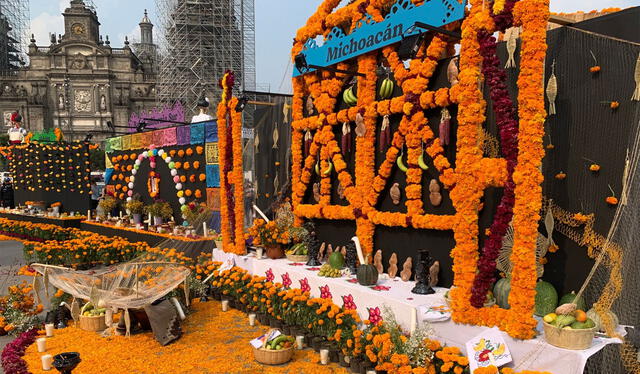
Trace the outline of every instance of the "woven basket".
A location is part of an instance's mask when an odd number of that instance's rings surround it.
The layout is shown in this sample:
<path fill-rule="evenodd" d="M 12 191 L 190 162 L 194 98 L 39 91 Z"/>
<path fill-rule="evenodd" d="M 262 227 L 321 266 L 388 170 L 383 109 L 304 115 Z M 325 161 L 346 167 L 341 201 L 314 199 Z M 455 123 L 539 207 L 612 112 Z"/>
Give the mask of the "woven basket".
<path fill-rule="evenodd" d="M 275 350 L 257 349 L 253 346 L 254 357 L 256 361 L 263 364 L 272 365 L 277 365 L 285 363 L 291 360 L 293 356 L 294 352 L 294 348 L 292 347 L 280 350 Z"/>
<path fill-rule="evenodd" d="M 287 254 L 286 257 L 288 261 L 295 262 L 307 262 L 309 258 L 308 255 L 299 255 Z"/>
<path fill-rule="evenodd" d="M 107 327 L 105 321 L 105 316 L 87 316 L 81 315 L 79 321 L 79 326 L 82 330 L 94 332 L 99 331 L 104 331 Z"/>
<path fill-rule="evenodd" d="M 573 350 L 582 350 L 590 347 L 596 331 L 596 327 L 589 329 L 562 329 L 549 324 L 543 321 L 544 327 L 544 336 L 547 343 L 557 347 Z"/>

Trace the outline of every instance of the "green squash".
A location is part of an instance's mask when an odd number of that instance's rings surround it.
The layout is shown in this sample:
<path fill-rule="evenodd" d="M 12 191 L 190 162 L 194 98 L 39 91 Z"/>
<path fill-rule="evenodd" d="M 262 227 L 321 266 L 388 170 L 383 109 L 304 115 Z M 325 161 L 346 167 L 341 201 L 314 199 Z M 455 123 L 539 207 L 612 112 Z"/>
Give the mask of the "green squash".
<path fill-rule="evenodd" d="M 342 269 L 344 266 L 344 257 L 341 252 L 332 252 L 328 259 L 328 262 L 333 269 Z"/>
<path fill-rule="evenodd" d="M 591 308 L 587 313 L 588 318 L 593 320 L 598 330 L 602 332 L 606 332 L 601 318 L 594 308 Z M 612 311 L 608 311 L 608 315 L 613 325 L 613 329 L 617 328 L 619 324 L 619 320 L 616 314 Z"/>
<path fill-rule="evenodd" d="M 509 295 L 511 286 L 510 285 L 510 278 L 500 278 L 496 283 L 493 289 L 493 293 L 496 300 L 497 305 L 504 309 L 509 309 L 510 307 L 508 300 Z"/>
<path fill-rule="evenodd" d="M 542 317 L 550 313 L 554 312 L 558 304 L 558 296 L 557 292 L 554 287 L 550 283 L 540 280 L 536 285 L 535 308 L 535 315 Z"/>
<path fill-rule="evenodd" d="M 356 276 L 359 284 L 365 286 L 371 286 L 376 284 L 378 279 L 378 272 L 375 266 L 369 264 L 360 265 L 357 269 L 357 273 Z"/>
<path fill-rule="evenodd" d="M 577 298 L 576 300 L 576 295 L 573 291 L 570 293 L 565 295 L 559 300 L 558 305 L 561 305 L 570 303 L 574 303 L 577 305 L 577 309 L 581 310 L 586 311 L 586 303 L 582 297 Z"/>

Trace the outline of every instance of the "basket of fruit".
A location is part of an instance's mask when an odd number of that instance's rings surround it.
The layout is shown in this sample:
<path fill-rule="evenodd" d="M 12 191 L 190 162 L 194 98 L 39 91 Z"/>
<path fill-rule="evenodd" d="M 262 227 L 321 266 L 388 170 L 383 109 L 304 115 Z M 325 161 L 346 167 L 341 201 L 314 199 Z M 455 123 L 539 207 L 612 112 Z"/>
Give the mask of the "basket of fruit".
<path fill-rule="evenodd" d="M 298 243 L 293 246 L 286 252 L 286 256 L 287 260 L 294 262 L 308 262 L 308 252 L 306 243 Z"/>
<path fill-rule="evenodd" d="M 105 316 L 106 308 L 95 308 L 92 303 L 89 302 L 83 306 L 79 319 L 79 326 L 82 330 L 95 332 L 96 331 L 101 331 L 107 328 L 105 321 Z"/>
<path fill-rule="evenodd" d="M 269 342 L 267 342 L 263 348 L 257 348 L 253 347 L 253 351 L 255 360 L 260 363 L 270 365 L 277 365 L 285 363 L 292 359 L 294 352 L 294 344 L 295 340 L 292 336 L 280 335 Z"/>
<path fill-rule="evenodd" d="M 545 340 L 550 344 L 557 347 L 573 350 L 581 350 L 589 348 L 591 346 L 597 327 L 595 323 L 592 319 L 588 318 L 586 313 L 581 310 L 576 310 L 567 314 L 562 314 L 550 313 L 544 316 L 543 321 Z"/>

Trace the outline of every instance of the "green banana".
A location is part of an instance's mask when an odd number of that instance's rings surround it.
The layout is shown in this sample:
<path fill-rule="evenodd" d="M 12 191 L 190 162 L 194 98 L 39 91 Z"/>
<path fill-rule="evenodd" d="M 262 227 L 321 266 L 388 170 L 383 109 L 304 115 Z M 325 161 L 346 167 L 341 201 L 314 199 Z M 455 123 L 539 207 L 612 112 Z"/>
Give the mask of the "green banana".
<path fill-rule="evenodd" d="M 351 88 L 344 90 L 343 93 L 342 97 L 344 102 L 348 104 L 349 104 L 349 100 L 348 93 L 350 89 Z"/>
<path fill-rule="evenodd" d="M 387 99 L 391 97 L 393 93 L 394 85 L 393 81 L 389 78 L 385 78 L 380 86 L 379 95 L 381 99 Z"/>
<path fill-rule="evenodd" d="M 353 105 L 357 104 L 357 98 L 353 92 L 353 86 L 350 86 L 345 92 L 347 100 L 344 101 L 349 105 L 353 106 Z"/>
<path fill-rule="evenodd" d="M 418 160 L 418 164 L 421 169 L 426 171 L 427 169 L 428 171 L 428 167 L 424 161 L 424 153 L 420 155 Z"/>
<path fill-rule="evenodd" d="M 330 174 L 331 173 L 333 169 L 333 165 L 331 161 L 330 160 L 326 161 L 329 163 L 329 167 L 327 169 L 323 171 L 323 175 L 325 175 L 325 176 Z"/>
<path fill-rule="evenodd" d="M 270 342 L 270 347 L 274 350 L 277 346 L 279 344 L 288 338 L 287 337 L 287 336 L 283 334 L 284 335 L 280 335 Z"/>
<path fill-rule="evenodd" d="M 401 171 L 406 173 L 408 169 L 406 165 L 404 163 L 402 158 L 404 154 L 400 154 L 397 159 L 396 162 L 396 163 L 398 167 Z"/>

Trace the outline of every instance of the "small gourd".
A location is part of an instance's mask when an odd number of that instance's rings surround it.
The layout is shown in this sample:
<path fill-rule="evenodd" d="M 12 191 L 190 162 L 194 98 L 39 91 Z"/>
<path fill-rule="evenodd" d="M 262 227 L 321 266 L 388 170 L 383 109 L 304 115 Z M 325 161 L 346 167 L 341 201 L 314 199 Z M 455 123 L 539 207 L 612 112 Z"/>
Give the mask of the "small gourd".
<path fill-rule="evenodd" d="M 378 271 L 374 265 L 367 263 L 360 265 L 357 269 L 357 279 L 359 284 L 365 286 L 371 286 L 376 284 L 378 279 L 379 274 Z"/>

